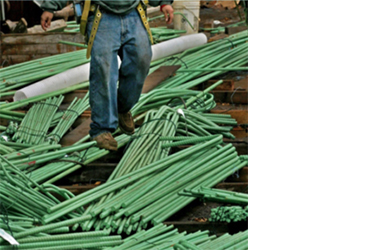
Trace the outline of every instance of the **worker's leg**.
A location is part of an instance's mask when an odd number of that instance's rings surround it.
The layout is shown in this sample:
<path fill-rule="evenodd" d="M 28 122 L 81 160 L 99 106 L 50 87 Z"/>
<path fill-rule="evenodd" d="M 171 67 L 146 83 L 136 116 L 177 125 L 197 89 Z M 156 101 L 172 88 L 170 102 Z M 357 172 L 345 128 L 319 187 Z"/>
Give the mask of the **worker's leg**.
<path fill-rule="evenodd" d="M 123 17 L 123 24 L 125 24 L 125 30 L 123 30 L 122 39 L 122 46 L 119 51 L 120 58 L 122 59 L 122 63 L 120 67 L 119 74 L 118 105 L 119 113 L 126 113 L 136 104 L 140 96 L 144 82 L 149 70 L 152 55 L 150 42 L 148 36 L 148 34 L 136 10 L 134 10 L 127 15 Z"/>
<path fill-rule="evenodd" d="M 93 45 L 91 53 L 90 76 L 90 95 L 91 117 L 92 120 L 90 134 L 92 138 L 100 134 L 107 132 L 114 132 L 117 128 L 118 124 L 117 95 L 118 67 L 117 55 L 121 44 L 121 17 L 107 13 L 103 13 Z M 88 22 L 88 33 L 90 34 L 93 20 L 93 16 L 90 16 Z"/>

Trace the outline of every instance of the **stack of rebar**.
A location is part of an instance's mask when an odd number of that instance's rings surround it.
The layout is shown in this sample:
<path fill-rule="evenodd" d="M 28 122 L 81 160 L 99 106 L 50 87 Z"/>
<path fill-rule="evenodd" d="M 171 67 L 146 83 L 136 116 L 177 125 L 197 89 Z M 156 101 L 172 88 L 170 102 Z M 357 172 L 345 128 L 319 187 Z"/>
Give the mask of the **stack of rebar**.
<path fill-rule="evenodd" d="M 73 172 L 94 161 L 110 153 L 110 151 L 96 147 L 95 148 L 96 142 L 94 141 L 92 142 L 75 144 L 70 147 L 77 149 L 71 152 L 81 151 L 73 155 L 66 156 L 57 158 L 55 162 L 49 163 L 30 173 L 30 177 L 33 181 L 42 185 L 47 184 L 51 184 Z M 123 134 L 114 138 L 117 140 L 119 149 L 125 145 L 130 141 L 131 137 L 127 135 Z M 83 147 L 84 150 L 76 150 Z"/>
<path fill-rule="evenodd" d="M 17 131 L 11 139 L 19 143 L 33 144 L 31 145 L 39 144 L 45 140 L 53 117 L 64 98 L 64 96 L 60 96 L 57 98 L 50 98 L 45 101 L 36 104 L 31 108 L 22 121 Z"/>
<path fill-rule="evenodd" d="M 168 29 L 165 27 L 158 27 L 156 28 L 151 28 L 151 32 L 153 37 L 154 43 L 158 43 L 169 40 L 175 38 L 179 37 L 182 34 L 186 33 L 186 30 L 182 30 Z"/>
<path fill-rule="evenodd" d="M 231 236 L 227 235 L 218 238 L 199 231 L 193 234 L 179 233 L 171 227 L 160 224 L 197 198 L 244 205 L 248 201 L 246 195 L 211 188 L 247 164 L 247 156 L 238 156 L 233 145 L 223 143 L 223 137 L 234 138 L 230 131 L 237 122 L 228 115 L 206 113 L 215 106 L 213 95 L 208 92 L 219 85 L 220 81 L 204 91 L 195 91 L 187 89 L 229 70 L 243 70 L 247 60 L 247 32 L 242 32 L 226 39 L 188 50 L 178 55 L 153 63 L 151 72 L 161 65 L 183 64 L 176 75 L 163 82 L 157 89 L 142 95 L 140 101 L 132 109 L 133 115 L 138 115 L 137 120 L 145 119 L 133 136 L 121 135 L 115 137 L 119 148 L 127 145 L 125 153 L 107 182 L 77 196 L 52 184 L 63 177 L 108 154 L 108 150 L 96 148 L 96 142 L 85 142 L 87 136 L 72 146 L 62 147 L 58 143 L 79 115 L 89 107 L 87 94 L 82 100 L 74 100 L 65 112 L 56 112 L 63 99 L 62 93 L 88 86 L 87 82 L 62 90 L 12 103 L 1 103 L 0 116 L 13 122 L 7 127 L 0 127 L 9 140 L 0 140 L 0 206 L 0 227 L 14 236 L 19 243 L 18 249 L 154 249 L 247 249 L 247 232 Z M 0 92 L 9 91 L 50 75 L 58 73 L 86 62 L 84 49 L 75 53 L 68 53 L 63 56 L 34 61 L 13 67 L 8 67 L 9 71 L 0 70 L 4 81 L 0 86 Z M 221 207 L 220 211 L 212 210 L 211 221 L 239 221 L 245 218 L 236 207 Z M 177 35 L 170 30 L 159 29 L 153 31 L 160 34 L 159 39 Z M 38 102 L 25 114 L 13 110 L 33 102 Z M 133 235 L 122 241 L 120 236 L 109 236 L 110 233 Z M 84 231 L 96 230 L 92 232 L 62 234 L 80 228 Z M 37 75 L 38 63 L 42 63 L 45 71 Z M 0 239 L 0 250 L 10 247 Z M 67 62 L 76 56 L 83 58 L 74 62 Z M 177 152 L 171 153 L 173 147 L 179 147 Z M 59 201 L 53 194 L 63 197 Z M 19 76 L 23 70 L 25 75 Z"/>
<path fill-rule="evenodd" d="M 181 68 L 177 71 L 175 76 L 164 81 L 156 87 L 159 89 L 168 89 L 172 88 L 183 89 L 188 89 L 226 72 L 236 70 L 237 67 L 247 65 L 248 61 L 248 33 L 246 30 L 223 39 L 200 46 L 195 48 L 189 49 L 180 54 L 172 56 L 168 58 L 159 60 L 151 63 L 150 73 L 157 69 L 161 65 L 181 65 Z M 242 70 L 247 70 L 247 68 L 242 68 Z"/>
<path fill-rule="evenodd" d="M 110 236 L 110 230 L 104 231 L 91 232 L 75 233 L 70 233 L 49 235 L 33 236 L 28 237 L 19 239 L 17 243 L 21 244 L 17 246 L 16 249 L 23 249 L 27 250 L 36 249 L 40 250 L 49 249 L 102 249 L 106 247 L 110 247 L 119 245 L 123 243 L 120 235 L 116 236 Z M 0 246 L 0 250 L 10 249 L 9 246 Z"/>
<path fill-rule="evenodd" d="M 202 143 L 219 138 L 218 135 L 214 135 L 207 131 L 212 130 L 221 133 L 218 125 L 192 111 L 185 110 L 181 111 L 187 113 L 185 118 L 185 114 L 176 112 L 182 105 L 171 108 L 164 106 L 156 111 L 148 111 L 143 124 L 132 137 L 133 140 L 120 162 L 110 177 L 108 181 L 115 180 L 167 157 L 169 152 L 170 147 L 182 145 L 197 144 Z M 120 209 L 129 205 L 121 205 L 120 201 L 125 199 L 129 201 L 135 201 L 151 187 L 143 189 L 142 191 L 133 193 L 133 188 L 137 190 L 143 181 L 132 188 L 114 192 L 102 197 L 99 202 L 90 205 L 85 213 L 100 214 L 99 218 L 95 217 L 90 222 L 86 222 L 81 226 L 83 230 L 89 230 L 93 227 L 97 230 L 106 227 L 112 226 L 114 230 L 123 226 L 123 230 L 128 233 L 141 230 L 154 217 L 150 216 L 149 220 L 138 223 L 139 220 L 129 219 L 130 212 L 126 209 Z M 180 119 L 187 130 L 182 131 L 194 136 L 174 136 L 181 123 Z M 204 94 L 204 92 L 197 96 L 191 97 L 186 101 L 185 106 L 190 107 L 199 96 Z M 156 185 L 164 179 L 159 176 L 150 176 L 151 180 L 157 180 Z M 179 198 L 175 190 L 166 189 L 172 191 L 172 199 Z M 151 200 L 155 201 L 162 196 L 155 195 Z M 189 184 L 188 180 L 185 182 L 179 181 L 179 184 Z M 183 176 L 186 177 L 194 173 L 193 171 Z M 139 207 L 133 211 L 133 213 L 141 208 Z M 196 133 L 189 133 L 192 129 Z M 152 197 L 150 193 L 145 197 Z M 145 203 L 145 207 L 152 203 Z M 182 178 L 182 175 L 174 178 Z M 161 215 L 162 220 L 166 219 Z M 182 161 L 181 164 L 187 164 Z M 188 119 L 189 125 L 186 124 Z M 187 201 L 190 199 L 185 197 Z"/>
<path fill-rule="evenodd" d="M 8 160 L 4 156 L 0 155 L 0 177 L 2 181 L 0 183 L 0 195 L 1 205 L 8 208 L 8 213 L 11 215 L 22 215 L 27 217 L 34 218 L 39 221 L 41 220 L 43 216 L 47 213 L 49 208 L 60 203 L 60 201 L 51 194 L 50 191 L 67 194 L 68 190 L 62 190 L 54 186 L 42 187 L 35 183 L 25 174 L 21 171 Z M 79 215 L 76 212 L 67 214 L 64 218 L 75 217 Z M 31 183 L 38 187 L 41 192 L 36 191 L 32 188 Z M 62 197 L 70 198 L 71 196 L 63 195 Z"/>
<path fill-rule="evenodd" d="M 106 248 L 106 250 L 121 250 L 125 249 L 130 250 L 147 250 L 152 249 L 175 250 L 236 250 L 245 250 L 248 246 L 248 236 L 247 238 L 248 230 L 233 235 L 225 234 L 219 237 L 214 235 L 210 236 L 208 231 L 199 231 L 192 233 L 183 232 L 179 233 L 177 229 L 173 229 L 173 225 L 169 226 L 158 224 L 158 225 L 148 230 L 143 230 L 131 236 L 126 238 L 122 244 L 112 248 Z"/>
<path fill-rule="evenodd" d="M 248 203 L 248 196 L 247 194 L 230 191 L 210 188 L 204 187 L 200 187 L 196 189 L 186 190 L 180 192 L 180 195 L 191 196 L 202 199 L 202 200 L 207 201 L 211 201 L 236 204 L 245 205 Z"/>
<path fill-rule="evenodd" d="M 11 95 L 13 94 L 7 91 L 13 90 L 24 86 L 44 78 L 58 74 L 67 70 L 81 65 L 89 62 L 89 60 L 85 58 L 86 50 L 77 50 L 79 51 L 70 52 L 47 57 L 39 59 L 32 60 L 27 62 L 21 63 L 0 69 L 0 90 L 2 96 Z"/>
<path fill-rule="evenodd" d="M 128 231 L 138 231 L 150 222 L 155 226 L 191 202 L 195 198 L 178 196 L 178 192 L 186 188 L 191 188 L 201 185 L 212 186 L 224 179 L 238 169 L 242 167 L 248 163 L 240 161 L 232 144 L 221 148 L 222 137 L 218 135 L 217 137 L 178 152 L 111 181 L 50 208 L 43 218 L 43 223 L 49 223 L 56 220 L 82 206 L 99 199 L 99 203 L 89 206 L 83 215 L 91 215 L 95 219 L 81 225 L 83 230 L 89 230 L 93 227 L 97 229 L 103 227 L 117 229 L 116 225 L 119 226 L 127 221 L 132 230 L 123 228 Z M 94 223 L 99 220 L 100 226 Z"/>
<path fill-rule="evenodd" d="M 222 206 L 217 208 L 211 209 L 211 216 L 209 220 L 210 221 L 216 222 L 217 221 L 226 222 L 231 223 L 229 222 L 234 222 L 247 220 L 248 214 L 248 210 L 247 206 L 243 208 L 239 206 Z"/>
<path fill-rule="evenodd" d="M 86 110 L 89 108 L 89 93 L 87 93 L 84 98 L 77 101 L 77 98 L 74 99 L 68 108 L 64 111 L 62 116 L 59 120 L 59 122 L 51 133 L 50 133 L 46 136 L 54 142 L 52 143 L 57 143 L 61 140 L 62 136 L 66 133 L 74 122 L 78 117 L 80 115 Z"/>

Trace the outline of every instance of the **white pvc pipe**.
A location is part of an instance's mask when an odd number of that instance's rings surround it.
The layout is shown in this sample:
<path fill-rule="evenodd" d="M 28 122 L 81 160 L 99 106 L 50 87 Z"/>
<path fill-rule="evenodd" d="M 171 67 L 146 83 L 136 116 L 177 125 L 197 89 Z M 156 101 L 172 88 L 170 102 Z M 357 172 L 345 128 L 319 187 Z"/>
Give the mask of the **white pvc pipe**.
<path fill-rule="evenodd" d="M 70 69 L 66 71 L 53 76 L 49 77 L 38 82 L 21 89 L 16 92 L 14 96 L 14 101 L 18 101 L 24 99 L 62 89 L 80 83 L 87 81 L 89 77 L 89 70 L 90 66 L 88 62 L 86 64 Z"/>
<path fill-rule="evenodd" d="M 89 80 L 89 74 L 90 64 L 88 63 L 71 69 L 53 76 L 47 78 L 21 89 L 16 92 L 14 96 L 14 101 L 18 101 L 24 99 L 58 90 L 63 89 L 70 86 L 81 83 Z M 207 43 L 207 37 L 202 33 L 198 34 L 188 35 L 185 36 L 169 40 L 152 46 L 152 53 L 153 51 L 152 61 L 154 61 L 178 53 L 180 53 L 188 49 L 202 45 Z M 121 62 L 118 56 L 119 65 L 120 67 Z"/>
<path fill-rule="evenodd" d="M 199 46 L 207 43 L 207 36 L 202 33 L 198 33 L 200 34 L 195 34 L 183 36 L 163 42 L 152 46 L 153 55 L 152 57 L 152 61 L 155 61 L 162 58 L 185 51 L 185 50 Z"/>

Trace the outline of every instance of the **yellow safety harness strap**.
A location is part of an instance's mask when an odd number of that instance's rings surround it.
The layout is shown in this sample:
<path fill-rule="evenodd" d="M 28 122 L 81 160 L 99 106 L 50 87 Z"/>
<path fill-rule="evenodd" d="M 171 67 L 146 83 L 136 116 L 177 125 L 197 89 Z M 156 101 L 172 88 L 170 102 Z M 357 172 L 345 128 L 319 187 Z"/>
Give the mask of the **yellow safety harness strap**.
<path fill-rule="evenodd" d="M 90 10 L 91 0 L 85 0 L 84 2 L 84 6 L 81 18 L 80 25 L 80 33 L 83 35 L 85 35 L 86 31 L 86 27 L 88 18 L 89 10 Z"/>
<path fill-rule="evenodd" d="M 96 6 L 95 15 L 92 28 L 91 31 L 90 36 L 88 40 L 88 43 L 86 57 L 88 60 L 90 57 L 92 48 L 94 41 L 99 25 L 102 15 L 101 11 L 99 10 L 99 6 Z M 90 7 L 93 8 L 95 8 L 95 6 Z"/>
<path fill-rule="evenodd" d="M 145 27 L 148 33 L 150 40 L 151 44 L 153 44 L 153 39 L 150 27 L 148 22 L 147 19 L 145 8 L 143 8 L 142 3 L 142 1 L 140 1 L 139 5 L 137 7 L 138 12 Z M 144 3 L 146 5 L 148 4 L 148 0 L 145 0 Z"/>

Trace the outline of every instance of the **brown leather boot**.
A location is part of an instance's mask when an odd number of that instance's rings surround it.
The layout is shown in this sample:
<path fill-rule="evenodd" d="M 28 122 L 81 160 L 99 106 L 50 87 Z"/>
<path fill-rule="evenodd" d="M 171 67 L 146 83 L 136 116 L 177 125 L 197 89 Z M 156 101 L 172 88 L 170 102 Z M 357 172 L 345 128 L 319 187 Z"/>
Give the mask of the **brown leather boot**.
<path fill-rule="evenodd" d="M 100 148 L 109 150 L 113 151 L 117 151 L 117 149 L 118 145 L 116 140 L 112 137 L 111 133 L 107 132 L 105 133 L 103 133 L 93 138 L 92 140 L 97 142 L 97 146 Z"/>
<path fill-rule="evenodd" d="M 126 113 L 120 113 L 118 119 L 119 123 L 119 127 L 122 132 L 129 135 L 133 134 L 135 129 L 134 121 L 132 115 L 130 111 Z"/>

